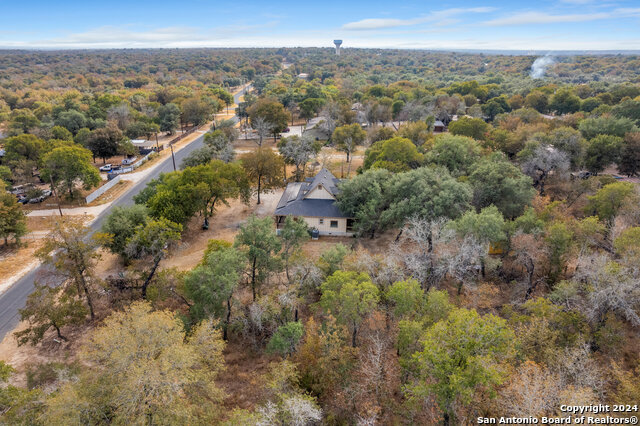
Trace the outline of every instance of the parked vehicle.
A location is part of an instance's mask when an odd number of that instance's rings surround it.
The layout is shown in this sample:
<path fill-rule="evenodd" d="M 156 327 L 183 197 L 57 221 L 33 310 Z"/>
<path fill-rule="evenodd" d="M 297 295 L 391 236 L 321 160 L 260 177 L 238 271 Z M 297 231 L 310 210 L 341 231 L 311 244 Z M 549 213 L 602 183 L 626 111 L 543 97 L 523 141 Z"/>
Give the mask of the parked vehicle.
<path fill-rule="evenodd" d="M 18 202 L 19 203 L 23 204 L 27 204 L 29 201 L 30 200 L 26 197 L 23 197 L 19 199 Z"/>
<path fill-rule="evenodd" d="M 283 132 L 283 133 L 287 133 L 290 132 L 290 128 L 288 127 L 284 129 Z"/>
<path fill-rule="evenodd" d="M 137 161 L 137 157 L 132 157 L 130 158 L 125 159 L 122 161 L 122 165 L 130 165 Z"/>
<path fill-rule="evenodd" d="M 105 164 L 99 168 L 100 171 L 104 171 L 107 172 L 112 170 L 112 164 Z"/>
<path fill-rule="evenodd" d="M 30 204 L 34 204 L 39 203 L 43 201 L 44 201 L 45 197 L 42 195 L 35 198 L 30 199 L 28 202 Z"/>

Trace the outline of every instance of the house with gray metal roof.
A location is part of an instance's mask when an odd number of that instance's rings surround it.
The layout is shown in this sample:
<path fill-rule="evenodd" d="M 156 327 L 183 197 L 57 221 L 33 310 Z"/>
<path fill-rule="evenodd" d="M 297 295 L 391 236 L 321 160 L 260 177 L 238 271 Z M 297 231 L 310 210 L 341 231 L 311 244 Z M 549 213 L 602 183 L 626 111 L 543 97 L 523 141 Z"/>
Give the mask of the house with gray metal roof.
<path fill-rule="evenodd" d="M 274 212 L 277 229 L 281 229 L 287 216 L 303 219 L 311 229 L 317 229 L 321 235 L 348 236 L 353 235 L 353 218 L 348 217 L 340 211 L 336 203 L 336 198 L 339 192 L 338 184 L 341 182 L 327 168 L 322 168 L 314 178 L 309 178 L 303 182 L 296 182 L 288 184 Z"/>

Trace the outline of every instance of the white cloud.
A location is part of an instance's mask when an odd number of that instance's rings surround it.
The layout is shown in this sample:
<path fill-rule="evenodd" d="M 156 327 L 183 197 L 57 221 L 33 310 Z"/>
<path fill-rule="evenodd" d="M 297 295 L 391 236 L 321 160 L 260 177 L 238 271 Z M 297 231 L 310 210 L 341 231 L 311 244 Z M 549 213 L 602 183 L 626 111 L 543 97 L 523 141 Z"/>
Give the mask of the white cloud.
<path fill-rule="evenodd" d="M 558 15 L 552 15 L 542 12 L 526 12 L 486 21 L 484 24 L 498 26 L 515 25 L 538 24 L 561 23 L 576 22 L 583 22 L 610 18 L 612 14 L 608 13 L 574 14 Z"/>
<path fill-rule="evenodd" d="M 467 9 L 457 8 L 447 9 L 430 13 L 430 14 L 410 19 L 374 18 L 351 22 L 343 25 L 341 29 L 348 30 L 372 30 L 417 25 L 422 23 L 433 22 L 437 23 L 441 22 L 449 24 L 457 21 L 449 19 L 466 13 L 487 13 L 496 10 L 490 7 L 477 7 Z"/>

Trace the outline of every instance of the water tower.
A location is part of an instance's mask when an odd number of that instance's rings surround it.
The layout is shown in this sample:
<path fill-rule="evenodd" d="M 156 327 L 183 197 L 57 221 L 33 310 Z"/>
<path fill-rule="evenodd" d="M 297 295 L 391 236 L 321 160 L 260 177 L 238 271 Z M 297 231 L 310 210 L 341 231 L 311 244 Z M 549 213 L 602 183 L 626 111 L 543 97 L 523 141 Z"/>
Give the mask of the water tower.
<path fill-rule="evenodd" d="M 342 40 L 334 40 L 335 47 L 336 51 L 336 55 L 340 56 L 340 48 L 342 44 Z"/>

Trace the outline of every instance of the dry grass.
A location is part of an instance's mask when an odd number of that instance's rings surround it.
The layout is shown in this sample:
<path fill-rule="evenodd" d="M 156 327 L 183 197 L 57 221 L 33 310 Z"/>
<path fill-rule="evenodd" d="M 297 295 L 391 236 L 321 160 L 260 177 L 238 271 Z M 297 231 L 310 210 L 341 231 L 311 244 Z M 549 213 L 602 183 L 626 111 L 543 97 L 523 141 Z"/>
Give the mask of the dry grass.
<path fill-rule="evenodd" d="M 115 200 L 132 187 L 133 183 L 132 181 L 122 180 L 113 187 L 106 191 L 106 192 L 90 203 L 83 205 L 90 207 L 101 205 Z"/>

